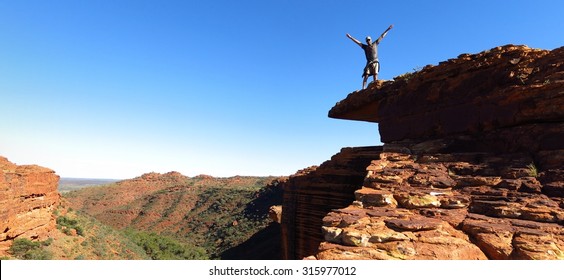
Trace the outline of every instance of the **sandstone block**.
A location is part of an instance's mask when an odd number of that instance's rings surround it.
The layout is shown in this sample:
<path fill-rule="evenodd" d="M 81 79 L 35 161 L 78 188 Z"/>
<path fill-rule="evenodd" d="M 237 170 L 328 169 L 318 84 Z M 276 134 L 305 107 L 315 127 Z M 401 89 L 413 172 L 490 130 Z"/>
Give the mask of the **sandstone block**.
<path fill-rule="evenodd" d="M 364 187 L 359 190 L 355 191 L 355 196 L 356 200 L 362 202 L 363 207 L 366 206 L 389 206 L 393 207 L 397 206 L 397 202 L 394 198 L 392 193 L 376 190 L 369 188 L 364 188 Z"/>

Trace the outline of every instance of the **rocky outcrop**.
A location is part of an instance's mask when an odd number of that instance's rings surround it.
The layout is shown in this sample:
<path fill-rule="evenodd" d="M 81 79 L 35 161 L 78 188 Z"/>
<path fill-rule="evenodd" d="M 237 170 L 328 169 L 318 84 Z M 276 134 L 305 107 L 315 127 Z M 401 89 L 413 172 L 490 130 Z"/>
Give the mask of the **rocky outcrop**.
<path fill-rule="evenodd" d="M 480 133 L 498 128 L 514 127 L 518 125 L 555 123 L 562 120 L 564 101 L 562 97 L 562 84 L 564 80 L 564 46 L 552 51 L 533 49 L 523 46 L 508 45 L 473 55 L 463 54 L 457 58 L 442 62 L 437 66 L 426 66 L 421 71 L 396 77 L 394 81 L 378 81 L 365 90 L 352 93 L 344 100 L 336 104 L 329 112 L 330 117 L 335 118 L 366 121 L 379 123 L 380 135 L 384 143 L 408 139 L 434 139 L 450 135 Z M 562 139 L 562 126 L 541 139 L 537 145 L 553 146 L 558 139 Z M 541 127 L 533 132 L 543 132 Z"/>
<path fill-rule="evenodd" d="M 350 206 L 330 213 L 323 219 L 324 242 L 317 257 L 323 259 L 487 259 L 564 259 L 564 237 L 562 197 L 543 194 L 541 182 L 547 173 L 532 176 L 533 171 L 528 165 L 533 159 L 526 154 L 498 155 L 483 153 L 438 154 L 412 154 L 387 152 L 384 144 L 384 152 L 369 165 L 367 175 L 362 188 L 355 192 L 356 200 Z"/>
<path fill-rule="evenodd" d="M 280 205 L 274 205 L 270 207 L 268 213 L 269 219 L 274 222 L 279 224 L 281 223 L 282 215 L 282 206 Z"/>
<path fill-rule="evenodd" d="M 372 159 L 378 156 L 382 147 L 361 147 L 357 148 L 344 148 L 330 160 L 317 167 L 312 167 L 299 171 L 284 184 L 284 197 L 282 209 L 282 256 L 286 259 L 300 259 L 315 253 L 323 237 L 320 231 L 323 217 L 333 209 L 348 206 L 354 199 L 354 191 L 360 187 L 366 174 L 365 169 Z"/>
<path fill-rule="evenodd" d="M 25 165 L 19 166 L 9 162 L 5 157 L 0 157 L 0 255 L 4 255 L 12 243 L 13 239 L 20 237 L 24 237 L 36 240 L 43 240 L 48 238 L 50 234 L 56 227 L 56 222 L 52 211 L 60 204 L 60 195 L 57 191 L 59 176 L 49 169 L 35 165 Z"/>
<path fill-rule="evenodd" d="M 320 244 L 313 254 L 318 259 L 564 259 L 564 47 L 550 51 L 509 45 L 476 54 L 464 54 L 435 66 L 427 66 L 420 71 L 396 77 L 394 81 L 377 81 L 364 90 L 352 93 L 330 110 L 329 117 L 379 123 L 380 134 L 384 145 L 364 168 L 363 181 L 355 187 L 351 186 L 347 191 L 354 196 L 354 201 L 344 206 L 333 205 L 315 206 L 303 198 L 303 205 L 312 213 L 330 208 L 337 208 L 325 215 L 320 228 L 321 240 L 308 240 L 313 244 Z M 286 209 L 284 204 L 283 223 L 293 219 L 294 225 L 313 224 L 308 218 L 297 215 L 284 219 Z M 304 225 L 295 230 L 314 232 Z M 330 188 L 324 188 L 328 195 L 337 196 Z M 304 258 L 307 251 L 293 257 Z M 309 181 L 320 180 L 310 176 Z"/>

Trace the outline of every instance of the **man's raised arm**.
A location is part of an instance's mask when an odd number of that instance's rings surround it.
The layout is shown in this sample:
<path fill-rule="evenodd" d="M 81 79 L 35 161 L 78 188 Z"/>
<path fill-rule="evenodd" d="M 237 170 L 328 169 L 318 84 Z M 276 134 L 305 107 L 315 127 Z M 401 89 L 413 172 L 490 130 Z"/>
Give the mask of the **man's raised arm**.
<path fill-rule="evenodd" d="M 381 40 L 385 37 L 389 30 L 390 31 L 393 27 L 393 25 L 390 25 L 381 35 L 375 42 L 377 44 L 379 44 Z"/>
<path fill-rule="evenodd" d="M 362 47 L 362 43 L 356 39 L 351 36 L 351 35 L 347 33 L 346 36 L 350 39 L 357 44 Z"/>

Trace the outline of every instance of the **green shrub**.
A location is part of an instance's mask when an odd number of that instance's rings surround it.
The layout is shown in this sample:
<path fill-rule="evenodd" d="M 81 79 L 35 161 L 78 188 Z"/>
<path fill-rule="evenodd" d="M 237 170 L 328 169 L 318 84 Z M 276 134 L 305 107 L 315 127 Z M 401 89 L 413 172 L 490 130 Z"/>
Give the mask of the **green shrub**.
<path fill-rule="evenodd" d="M 142 247 L 150 258 L 156 260 L 178 260 L 201 259 L 208 259 L 205 249 L 187 244 L 181 242 L 173 238 L 165 236 L 152 232 L 145 232 L 130 230 L 126 231 L 126 233 L 138 246 Z"/>
<path fill-rule="evenodd" d="M 41 245 L 46 247 L 52 244 L 54 240 L 52 239 L 54 238 L 49 237 L 51 238 L 46 239 L 46 240 L 41 242 Z"/>
<path fill-rule="evenodd" d="M 70 235 L 71 231 L 69 230 L 74 229 L 78 235 L 84 236 L 84 232 L 83 228 L 79 225 L 77 220 L 71 219 L 65 216 L 58 216 L 56 220 L 59 229 L 61 229 L 65 234 Z"/>
<path fill-rule="evenodd" d="M 52 258 L 52 254 L 48 251 L 44 249 L 41 242 L 33 241 L 23 238 L 19 238 L 14 241 L 8 252 L 17 258 L 27 260 L 47 260 Z"/>

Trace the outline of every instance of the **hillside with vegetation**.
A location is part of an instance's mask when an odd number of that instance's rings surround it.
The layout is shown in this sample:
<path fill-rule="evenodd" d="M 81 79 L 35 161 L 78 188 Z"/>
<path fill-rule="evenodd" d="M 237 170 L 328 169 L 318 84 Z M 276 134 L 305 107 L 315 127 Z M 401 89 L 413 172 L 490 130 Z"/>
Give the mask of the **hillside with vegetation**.
<path fill-rule="evenodd" d="M 239 245 L 269 226 L 268 209 L 271 205 L 282 203 L 282 189 L 280 183 L 285 178 L 269 177 L 248 177 L 238 176 L 227 178 L 216 178 L 204 175 L 193 177 L 187 177 L 177 172 L 170 172 L 165 174 L 148 173 L 136 178 L 102 186 L 86 188 L 66 193 L 64 197 L 71 208 L 91 216 L 108 226 L 121 231 L 137 244 L 145 249 L 146 253 L 153 259 L 202 258 L 221 258 L 222 253 Z M 186 254 L 168 255 L 158 249 L 163 242 L 177 245 L 180 248 L 189 248 Z M 254 256 L 239 255 L 239 257 L 250 258 Z M 278 258 L 271 255 L 262 258 Z M 278 237 L 274 233 L 275 243 Z"/>
<path fill-rule="evenodd" d="M 143 259 L 151 259 L 142 247 L 133 242 L 131 237 L 109 226 L 105 225 L 93 218 L 75 211 L 69 210 L 63 207 L 60 207 L 53 213 L 56 218 L 56 229 L 51 232 L 49 238 L 43 241 L 33 240 L 23 237 L 16 238 L 8 251 L 11 256 L 5 258 L 10 259 L 39 260 L 46 260 L 50 259 L 61 260 L 79 260 L 86 259 L 90 260 Z"/>

